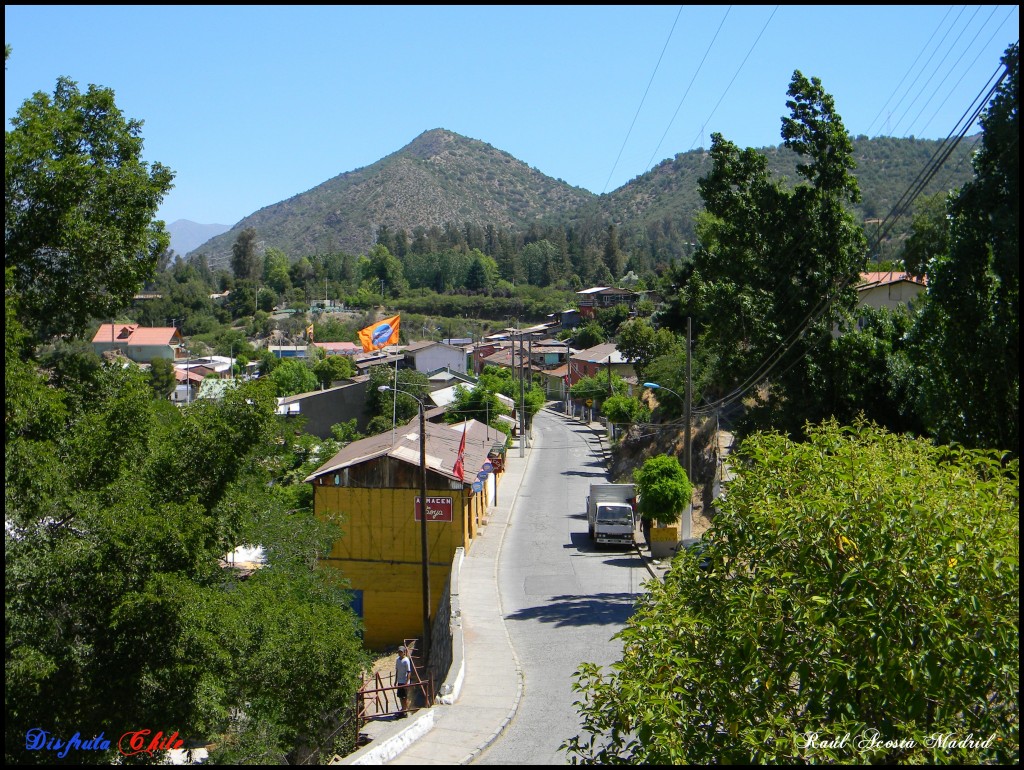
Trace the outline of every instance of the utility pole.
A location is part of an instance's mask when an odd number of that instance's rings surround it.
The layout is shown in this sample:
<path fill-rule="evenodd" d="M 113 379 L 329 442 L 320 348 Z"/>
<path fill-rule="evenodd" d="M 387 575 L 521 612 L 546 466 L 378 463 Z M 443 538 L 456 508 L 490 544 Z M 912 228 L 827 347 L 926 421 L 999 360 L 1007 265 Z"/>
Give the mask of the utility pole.
<path fill-rule="evenodd" d="M 532 388 L 533 384 L 532 369 L 532 342 L 533 338 L 532 334 L 528 342 L 528 347 L 529 351 L 527 361 L 529 368 L 529 382 Z M 532 418 L 529 425 L 530 429 L 530 439 L 532 442 Z"/>
<path fill-rule="evenodd" d="M 685 450 L 687 479 L 692 482 L 692 427 L 691 423 L 692 411 L 691 353 L 691 318 L 687 316 L 686 372 L 687 384 L 686 389 L 685 412 L 686 431 Z"/>
<path fill-rule="evenodd" d="M 520 433 L 519 445 L 520 453 L 520 458 L 525 457 L 525 387 L 522 352 L 522 335 L 520 331 L 519 336 L 519 364 L 520 386 L 520 415 L 519 413 Z M 516 354 L 515 345 L 513 344 L 512 353 L 514 362 Z"/>

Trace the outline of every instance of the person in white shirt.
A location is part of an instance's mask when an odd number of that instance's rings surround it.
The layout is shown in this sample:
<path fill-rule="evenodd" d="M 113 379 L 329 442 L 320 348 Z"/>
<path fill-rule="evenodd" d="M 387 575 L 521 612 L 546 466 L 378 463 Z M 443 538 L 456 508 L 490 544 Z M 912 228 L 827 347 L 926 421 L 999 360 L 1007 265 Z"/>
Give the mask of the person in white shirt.
<path fill-rule="evenodd" d="M 399 718 L 407 716 L 408 710 L 409 691 L 411 676 L 411 663 L 406 646 L 403 645 L 398 647 L 398 658 L 396 662 L 395 677 L 395 681 L 397 688 L 397 692 L 401 707 Z"/>

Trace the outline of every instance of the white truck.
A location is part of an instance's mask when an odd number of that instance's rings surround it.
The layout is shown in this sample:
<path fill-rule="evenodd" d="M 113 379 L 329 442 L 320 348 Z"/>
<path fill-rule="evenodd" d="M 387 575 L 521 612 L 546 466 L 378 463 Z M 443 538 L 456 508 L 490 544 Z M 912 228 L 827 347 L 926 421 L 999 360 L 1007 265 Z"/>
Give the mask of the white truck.
<path fill-rule="evenodd" d="M 609 544 L 630 546 L 634 544 L 635 521 L 635 512 L 634 507 L 636 494 L 634 484 L 591 484 L 587 503 L 587 515 L 590 538 L 599 544 Z"/>

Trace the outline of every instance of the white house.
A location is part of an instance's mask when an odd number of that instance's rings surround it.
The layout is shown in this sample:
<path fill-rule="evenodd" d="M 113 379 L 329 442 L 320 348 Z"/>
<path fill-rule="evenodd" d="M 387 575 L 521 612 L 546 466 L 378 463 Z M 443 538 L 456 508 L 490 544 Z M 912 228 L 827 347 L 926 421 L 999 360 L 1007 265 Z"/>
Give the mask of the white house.
<path fill-rule="evenodd" d="M 467 354 L 463 348 L 440 342 L 425 341 L 412 344 L 407 347 L 403 351 L 407 364 L 417 371 L 428 373 L 441 369 L 445 369 L 462 374 L 467 374 Z"/>

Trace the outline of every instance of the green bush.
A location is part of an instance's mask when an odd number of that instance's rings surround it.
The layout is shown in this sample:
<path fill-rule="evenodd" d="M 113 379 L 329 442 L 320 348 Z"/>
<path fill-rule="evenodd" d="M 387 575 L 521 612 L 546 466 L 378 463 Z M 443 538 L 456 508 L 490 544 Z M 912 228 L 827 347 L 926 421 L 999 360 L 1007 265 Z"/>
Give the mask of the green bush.
<path fill-rule="evenodd" d="M 634 474 L 638 499 L 638 511 L 642 517 L 664 524 L 674 524 L 678 522 L 680 513 L 691 504 L 692 485 L 675 456 L 660 455 L 648 459 Z"/>
<path fill-rule="evenodd" d="M 795 443 L 775 434 L 753 434 L 733 459 L 737 474 L 720 503 L 704 554 L 680 553 L 663 583 L 654 584 L 621 634 L 624 655 L 610 674 L 589 663 L 577 672 L 583 735 L 565 743 L 571 760 L 615 764 L 679 764 L 880 763 L 1017 764 L 1019 753 L 1019 460 L 1007 461 L 993 452 L 938 446 L 862 424 L 844 428 L 834 423 L 808 427 L 807 443 Z M 708 556 L 711 569 L 698 566 Z"/>

